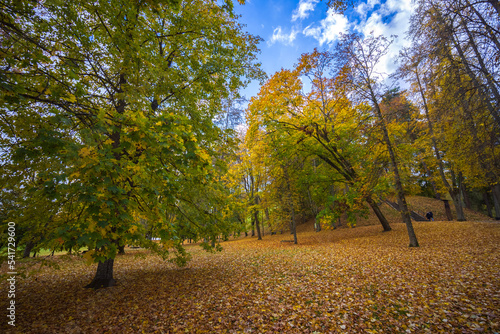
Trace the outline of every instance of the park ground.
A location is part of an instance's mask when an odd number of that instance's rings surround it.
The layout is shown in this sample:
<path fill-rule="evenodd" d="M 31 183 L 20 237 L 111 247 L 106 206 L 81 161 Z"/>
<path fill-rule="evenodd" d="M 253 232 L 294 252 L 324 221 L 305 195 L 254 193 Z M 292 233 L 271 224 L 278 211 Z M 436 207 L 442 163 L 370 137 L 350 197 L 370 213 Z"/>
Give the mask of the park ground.
<path fill-rule="evenodd" d="M 500 333 L 500 224 L 491 221 L 461 222 L 436 221 L 432 222 L 413 222 L 420 244 L 420 248 L 409 248 L 405 224 L 392 223 L 393 231 L 383 233 L 380 225 L 373 225 L 314 232 L 308 223 L 299 227 L 298 245 L 293 245 L 290 234 L 266 235 L 263 240 L 247 237 L 222 243 L 223 252 L 207 253 L 194 244 L 187 247 L 193 257 L 186 267 L 180 268 L 144 251 L 129 251 L 115 261 L 115 277 L 119 285 L 110 288 L 95 290 L 82 288 L 93 278 L 95 265 L 89 266 L 78 256 L 55 257 L 61 269 L 44 268 L 25 279 L 18 279 L 16 287 L 16 327 L 8 326 L 3 315 L 0 332 L 17 333 L 284 333 Z M 0 295 L 7 296 L 7 284 L 1 284 Z M 1 310 L 6 310 L 6 298 L 2 298 Z"/>

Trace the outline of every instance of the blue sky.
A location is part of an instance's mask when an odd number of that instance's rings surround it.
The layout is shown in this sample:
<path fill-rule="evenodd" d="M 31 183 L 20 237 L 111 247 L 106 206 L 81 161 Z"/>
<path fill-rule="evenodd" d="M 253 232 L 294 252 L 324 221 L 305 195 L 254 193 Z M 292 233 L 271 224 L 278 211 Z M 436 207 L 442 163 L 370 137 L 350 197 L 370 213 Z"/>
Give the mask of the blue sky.
<path fill-rule="evenodd" d="M 357 31 L 367 35 L 373 31 L 375 35 L 398 35 L 389 52 L 378 70 L 390 74 L 395 68 L 394 60 L 402 46 L 408 46 L 409 42 L 405 38 L 405 33 L 408 27 L 409 19 L 412 12 L 411 0 L 369 0 L 359 1 L 343 15 L 334 12 L 327 7 L 327 1 L 309 0 L 247 0 L 245 5 L 236 5 L 235 10 L 237 14 L 241 15 L 240 22 L 246 24 L 245 30 L 252 34 L 260 36 L 264 41 L 259 45 L 261 52 L 259 57 L 264 71 L 270 76 L 282 68 L 292 68 L 302 53 L 311 52 L 315 47 L 321 51 L 331 49 L 337 40 L 340 32 Z M 258 93 L 259 85 L 256 81 L 242 92 L 248 99 Z"/>

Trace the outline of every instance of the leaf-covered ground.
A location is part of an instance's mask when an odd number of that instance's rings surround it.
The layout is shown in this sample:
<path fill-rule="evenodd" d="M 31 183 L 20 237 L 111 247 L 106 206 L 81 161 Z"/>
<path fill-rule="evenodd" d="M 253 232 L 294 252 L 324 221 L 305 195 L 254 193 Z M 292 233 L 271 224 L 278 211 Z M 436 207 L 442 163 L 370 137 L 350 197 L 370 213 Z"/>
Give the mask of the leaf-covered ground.
<path fill-rule="evenodd" d="M 118 280 L 118 286 L 95 291 L 81 288 L 92 279 L 94 267 L 87 267 L 80 258 L 60 259 L 62 270 L 45 269 L 33 277 L 17 282 L 17 296 L 16 329 L 7 326 L 4 314 L 0 331 L 11 333 L 301 333 L 500 333 L 500 223 L 423 222 L 414 224 L 421 248 L 409 249 L 405 225 L 393 224 L 394 231 L 382 233 L 379 225 L 319 232 L 304 232 L 299 234 L 299 245 L 281 241 L 291 239 L 289 235 L 266 236 L 261 242 L 249 237 L 223 243 L 224 252 L 212 254 L 203 252 L 196 246 L 188 247 L 194 256 L 187 268 L 180 269 L 153 256 L 137 257 L 132 253 L 119 257 L 115 263 L 115 276 Z M 1 285 L 0 295 L 7 296 L 6 283 Z M 1 308 L 6 312 L 6 298 L 2 298 Z"/>

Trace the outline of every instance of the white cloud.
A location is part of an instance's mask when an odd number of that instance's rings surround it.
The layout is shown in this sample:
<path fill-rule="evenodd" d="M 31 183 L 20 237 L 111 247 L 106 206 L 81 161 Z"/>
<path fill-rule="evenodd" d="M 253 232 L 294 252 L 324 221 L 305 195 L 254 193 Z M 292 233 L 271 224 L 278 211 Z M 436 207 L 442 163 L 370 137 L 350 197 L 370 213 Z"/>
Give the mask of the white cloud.
<path fill-rule="evenodd" d="M 283 33 L 281 26 L 278 26 L 278 27 L 274 29 L 273 34 L 268 42 L 267 41 L 268 46 L 270 46 L 276 43 L 281 43 L 285 45 L 291 45 L 295 39 L 298 32 L 293 27 L 292 30 L 289 34 Z"/>
<path fill-rule="evenodd" d="M 363 19 L 366 19 L 366 16 L 369 10 L 372 10 L 375 6 L 376 5 L 380 3 L 380 0 L 368 0 L 366 3 L 362 2 L 355 8 L 356 12 L 358 12 Z"/>
<path fill-rule="evenodd" d="M 394 61 L 402 48 L 410 45 L 410 41 L 406 40 L 406 32 L 409 26 L 409 20 L 410 16 L 413 12 L 414 8 L 412 4 L 412 0 L 388 0 L 376 10 L 372 12 L 368 18 L 365 17 L 355 25 L 354 29 L 366 36 L 372 34 L 375 36 L 383 35 L 388 38 L 392 35 L 397 35 L 390 47 L 386 56 L 382 58 L 376 70 L 381 73 L 392 73 L 396 68 Z M 374 5 L 379 0 L 375 0 L 371 3 Z"/>
<path fill-rule="evenodd" d="M 319 42 L 320 46 L 326 43 L 331 43 L 338 39 L 341 33 L 345 33 L 349 29 L 349 24 L 348 20 L 345 16 L 341 14 L 335 13 L 333 9 L 329 9 L 327 12 L 327 17 L 323 20 L 320 21 L 320 26 L 313 27 L 313 25 L 307 26 L 303 31 L 304 35 L 313 37 Z"/>
<path fill-rule="evenodd" d="M 292 22 L 296 21 L 298 19 L 302 20 L 308 17 L 310 12 L 314 11 L 315 6 L 318 2 L 320 0 L 300 0 L 300 1 L 297 8 L 293 11 L 292 16 Z"/>

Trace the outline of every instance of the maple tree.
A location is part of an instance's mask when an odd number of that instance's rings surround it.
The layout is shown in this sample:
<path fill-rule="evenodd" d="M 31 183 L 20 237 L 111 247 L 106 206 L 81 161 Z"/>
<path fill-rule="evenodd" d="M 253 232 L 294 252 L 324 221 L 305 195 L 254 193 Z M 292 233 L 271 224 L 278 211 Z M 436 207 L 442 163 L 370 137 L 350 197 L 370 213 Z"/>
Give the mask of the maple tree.
<path fill-rule="evenodd" d="M 1 101 L 2 129 L 2 175 L 18 175 L 14 178 L 2 177 L 2 184 L 9 189 L 23 189 L 17 198 L 30 207 L 24 214 L 38 209 L 35 204 L 45 197 L 54 214 L 36 227 L 25 216 L 26 228 L 35 234 L 43 230 L 45 241 L 56 240 L 67 249 L 89 247 L 86 258 L 99 264 L 90 287 L 113 286 L 113 262 L 119 248 L 126 244 L 141 244 L 165 256 L 173 246 L 183 256 L 180 234 L 182 224 L 191 224 L 199 234 L 213 239 L 223 221 L 216 217 L 216 202 L 217 192 L 212 185 L 217 179 L 216 148 L 228 136 L 212 121 L 223 108 L 223 101 L 245 84 L 245 78 L 257 78 L 260 74 L 255 64 L 257 38 L 243 33 L 233 14 L 231 1 L 222 5 L 209 1 L 110 1 L 61 3 L 54 0 L 41 3 L 26 1 L 6 2 L 1 19 L 2 40 L 2 97 Z M 148 230 L 162 239 L 159 244 L 145 237 Z M 8 212 L 7 219 L 13 219 L 14 212 Z M 207 221 L 196 226 L 195 220 Z M 35 199 L 31 204 L 27 200 L 28 196 Z"/>

